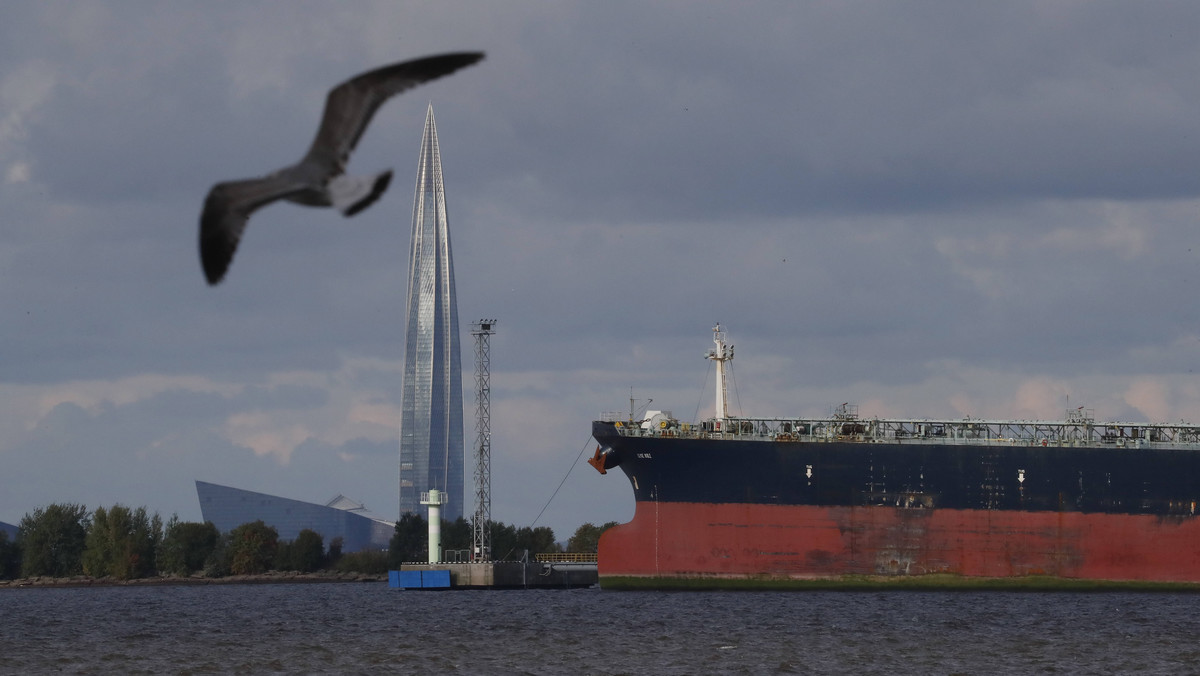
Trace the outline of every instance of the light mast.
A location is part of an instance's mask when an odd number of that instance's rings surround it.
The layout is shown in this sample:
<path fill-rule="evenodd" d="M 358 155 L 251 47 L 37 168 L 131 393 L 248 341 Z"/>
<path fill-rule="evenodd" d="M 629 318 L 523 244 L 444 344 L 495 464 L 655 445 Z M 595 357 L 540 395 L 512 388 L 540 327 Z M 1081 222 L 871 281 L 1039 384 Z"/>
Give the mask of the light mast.
<path fill-rule="evenodd" d="M 728 417 L 727 402 L 727 392 L 725 368 L 725 362 L 734 359 L 734 346 L 725 344 L 725 334 L 718 323 L 713 329 L 715 348 L 711 349 L 705 356 L 716 363 L 716 403 L 715 418 L 722 421 Z"/>
<path fill-rule="evenodd" d="M 473 324 L 471 334 L 476 338 L 476 398 L 477 406 L 476 429 L 475 494 L 476 511 L 472 519 L 472 561 L 492 561 L 490 532 L 491 512 L 491 493 L 490 398 L 490 336 L 495 333 L 496 319 L 482 319 Z"/>

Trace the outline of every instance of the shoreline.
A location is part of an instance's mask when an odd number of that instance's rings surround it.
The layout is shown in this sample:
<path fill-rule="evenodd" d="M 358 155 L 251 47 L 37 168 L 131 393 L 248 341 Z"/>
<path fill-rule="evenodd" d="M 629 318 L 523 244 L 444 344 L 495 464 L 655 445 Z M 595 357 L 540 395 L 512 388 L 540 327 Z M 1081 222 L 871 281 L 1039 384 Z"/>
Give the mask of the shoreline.
<path fill-rule="evenodd" d="M 244 575 L 234 575 L 213 578 L 200 575 L 184 576 L 164 576 L 119 580 L 112 578 L 95 578 L 84 575 L 63 578 L 40 577 L 0 580 L 0 590 L 9 589 L 101 587 L 191 586 L 214 585 L 320 583 L 356 583 L 387 582 L 387 575 L 355 573 L 329 572 L 304 573 L 281 571 L 270 571 L 262 574 Z"/>

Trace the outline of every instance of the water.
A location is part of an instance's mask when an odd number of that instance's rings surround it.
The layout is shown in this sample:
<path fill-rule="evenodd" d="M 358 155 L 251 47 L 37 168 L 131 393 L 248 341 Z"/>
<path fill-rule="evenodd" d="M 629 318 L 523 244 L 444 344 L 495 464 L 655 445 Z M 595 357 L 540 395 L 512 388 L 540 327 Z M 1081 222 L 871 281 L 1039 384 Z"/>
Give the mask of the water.
<path fill-rule="evenodd" d="M 392 590 L 382 583 L 0 590 L 0 673 L 273 673 L 692 674 L 852 673 L 857 674 L 1128 673 L 1179 674 L 1200 672 L 1200 594 L 949 592 L 623 592 L 587 590 L 423 592 Z"/>

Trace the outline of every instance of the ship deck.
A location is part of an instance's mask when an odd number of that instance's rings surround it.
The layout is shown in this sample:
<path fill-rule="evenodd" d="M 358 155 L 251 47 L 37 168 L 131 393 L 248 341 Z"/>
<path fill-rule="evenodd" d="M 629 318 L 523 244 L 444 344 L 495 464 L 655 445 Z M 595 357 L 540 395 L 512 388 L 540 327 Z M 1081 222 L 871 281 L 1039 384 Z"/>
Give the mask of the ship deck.
<path fill-rule="evenodd" d="M 953 445 L 993 445 L 1000 444 L 1069 447 L 1113 446 L 1118 447 L 1200 449 L 1200 426 L 1187 423 L 1137 423 L 1093 420 L 1089 411 L 1079 410 L 1065 420 L 939 419 L 859 418 L 855 412 L 842 412 L 826 418 L 756 418 L 734 417 L 709 419 L 697 424 L 680 422 L 663 411 L 644 420 L 621 419 L 620 414 L 605 414 L 601 421 L 613 423 L 615 433 L 625 437 L 656 437 L 694 439 L 737 439 L 745 441 L 772 441 L 948 444 Z"/>

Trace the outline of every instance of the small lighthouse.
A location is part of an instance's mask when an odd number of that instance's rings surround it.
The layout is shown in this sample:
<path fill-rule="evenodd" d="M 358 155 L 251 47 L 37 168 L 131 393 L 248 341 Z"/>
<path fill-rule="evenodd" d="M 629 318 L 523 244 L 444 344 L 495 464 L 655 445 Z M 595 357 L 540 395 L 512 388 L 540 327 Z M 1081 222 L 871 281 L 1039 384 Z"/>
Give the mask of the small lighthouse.
<path fill-rule="evenodd" d="M 441 560 L 440 527 L 441 520 L 440 508 L 444 503 L 444 496 L 435 488 L 427 492 L 423 492 L 420 497 L 420 504 L 428 506 L 428 563 L 436 563 Z"/>

